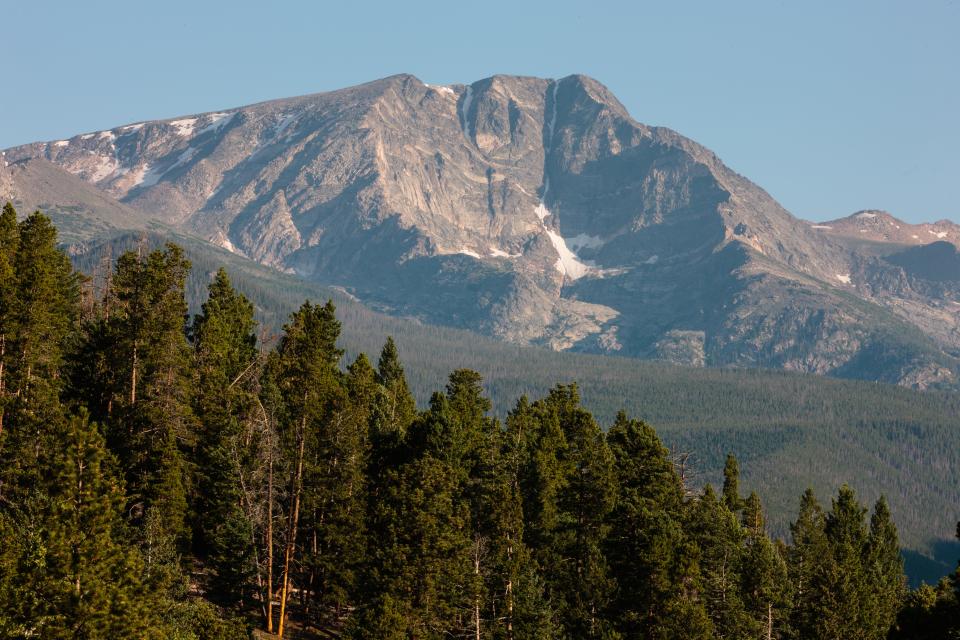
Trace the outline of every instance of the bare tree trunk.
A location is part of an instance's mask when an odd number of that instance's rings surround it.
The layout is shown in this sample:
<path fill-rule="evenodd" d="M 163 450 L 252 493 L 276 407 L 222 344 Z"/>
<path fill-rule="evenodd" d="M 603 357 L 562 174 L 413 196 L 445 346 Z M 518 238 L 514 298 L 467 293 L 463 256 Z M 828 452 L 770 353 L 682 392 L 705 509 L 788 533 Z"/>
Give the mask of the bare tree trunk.
<path fill-rule="evenodd" d="M 131 406 L 136 405 L 138 367 L 138 349 L 135 342 L 133 349 L 132 360 L 130 402 Z"/>
<path fill-rule="evenodd" d="M 5 397 L 4 375 L 5 353 L 5 334 L 0 334 L 0 437 L 3 433 L 4 421 L 4 408 L 3 401 Z"/>
<path fill-rule="evenodd" d="M 273 633 L 273 598 L 274 594 L 273 585 L 273 566 L 274 562 L 273 553 L 273 468 L 274 459 L 273 442 L 271 433 L 269 447 L 268 472 L 267 505 L 266 542 L 267 548 L 267 594 L 266 592 L 267 629 L 268 633 Z"/>
<path fill-rule="evenodd" d="M 767 633 L 767 640 L 772 640 L 772 627 L 773 623 L 772 616 L 772 603 L 768 603 L 768 610 Z"/>
<path fill-rule="evenodd" d="M 299 429 L 297 434 L 298 448 L 296 468 L 293 485 L 293 502 L 289 519 L 287 540 L 285 546 L 284 565 L 280 604 L 280 615 L 277 635 L 282 640 L 284 631 L 286 612 L 286 606 L 289 590 L 289 579 L 290 563 L 294 550 L 298 524 L 300 501 L 302 486 L 302 476 L 305 441 L 304 433 L 305 429 L 306 415 L 301 420 Z"/>
<path fill-rule="evenodd" d="M 481 582 L 480 573 L 481 551 L 481 540 L 478 536 L 475 541 L 474 559 L 474 563 L 476 586 L 474 608 L 474 630 L 475 640 L 481 640 L 480 607 L 480 586 Z"/>
<path fill-rule="evenodd" d="M 83 452 L 78 450 L 77 454 L 78 480 L 76 506 L 77 512 L 79 513 L 83 503 L 83 475 L 85 468 L 83 457 Z M 74 587 L 76 596 L 79 600 L 82 592 L 82 585 L 79 567 L 75 567 L 76 574 Z"/>
<path fill-rule="evenodd" d="M 508 543 L 507 553 L 508 551 L 508 561 L 509 571 L 506 584 L 506 594 L 507 620 L 506 636 L 507 640 L 513 640 L 513 610 L 514 606 L 513 599 L 513 586 L 512 575 L 513 567 L 512 563 L 513 555 L 513 544 L 512 539 L 508 533 L 507 539 Z"/>
<path fill-rule="evenodd" d="M 240 485 L 242 506 L 246 517 L 252 525 L 256 522 L 256 507 L 252 493 L 245 480 L 236 443 L 232 446 L 233 462 L 238 470 L 238 480 Z M 256 576 L 258 593 L 262 595 L 264 591 L 263 565 L 261 561 L 260 550 L 258 543 L 258 534 L 256 526 L 251 526 L 250 535 L 250 541 L 254 556 L 254 561 L 256 569 Z M 261 598 L 261 612 L 265 619 L 267 618 L 266 599 Z M 245 448 L 249 449 L 249 437 L 247 441 Z"/>

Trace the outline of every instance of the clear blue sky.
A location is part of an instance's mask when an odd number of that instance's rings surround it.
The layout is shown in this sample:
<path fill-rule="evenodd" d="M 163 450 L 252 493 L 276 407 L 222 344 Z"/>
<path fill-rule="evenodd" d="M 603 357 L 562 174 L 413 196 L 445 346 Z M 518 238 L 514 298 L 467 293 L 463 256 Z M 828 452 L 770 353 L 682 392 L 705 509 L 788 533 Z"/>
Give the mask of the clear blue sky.
<path fill-rule="evenodd" d="M 37 140 L 50 140 L 139 120 L 180 115 L 342 87 L 405 71 L 432 83 L 468 82 L 498 73 L 559 77 L 573 73 L 587 73 L 609 86 L 638 121 L 671 127 L 711 148 L 733 168 L 762 186 L 798 216 L 811 219 L 838 217 L 862 208 L 884 208 L 908 220 L 960 219 L 960 0 L 760 0 L 540 2 L 486 0 L 482 2 L 330 2 L 96 1 L 0 0 L 3 95 L 0 99 L 0 148 Z"/>

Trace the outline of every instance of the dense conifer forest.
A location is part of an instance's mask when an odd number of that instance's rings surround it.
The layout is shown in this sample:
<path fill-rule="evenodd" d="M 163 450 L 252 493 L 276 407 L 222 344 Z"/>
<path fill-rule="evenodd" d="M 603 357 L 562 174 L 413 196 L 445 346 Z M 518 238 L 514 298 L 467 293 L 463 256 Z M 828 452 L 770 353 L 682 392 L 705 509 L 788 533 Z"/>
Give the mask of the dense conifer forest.
<path fill-rule="evenodd" d="M 214 274 L 199 312 L 189 315 L 186 292 L 192 266 L 178 245 L 120 253 L 97 283 L 76 271 L 56 243 L 56 229 L 39 211 L 19 222 L 9 204 L 0 217 L 0 638 L 192 638 L 206 640 L 251 637 L 417 639 L 709 639 L 899 639 L 960 638 L 960 570 L 937 585 L 907 591 L 897 529 L 884 497 L 866 506 L 846 484 L 824 497 L 796 486 L 794 514 L 787 535 L 771 535 L 762 495 L 741 491 L 738 459 L 728 454 L 718 487 L 693 483 L 683 459 L 672 454 L 650 425 L 621 411 L 602 425 L 583 405 L 577 385 L 559 384 L 534 398 L 517 398 L 503 421 L 496 419 L 479 373 L 460 367 L 419 409 L 395 343 L 388 338 L 375 362 L 360 352 L 347 358 L 340 344 L 342 327 L 333 304 L 303 303 L 269 344 L 261 340 L 252 302 L 234 288 L 225 269 Z"/>

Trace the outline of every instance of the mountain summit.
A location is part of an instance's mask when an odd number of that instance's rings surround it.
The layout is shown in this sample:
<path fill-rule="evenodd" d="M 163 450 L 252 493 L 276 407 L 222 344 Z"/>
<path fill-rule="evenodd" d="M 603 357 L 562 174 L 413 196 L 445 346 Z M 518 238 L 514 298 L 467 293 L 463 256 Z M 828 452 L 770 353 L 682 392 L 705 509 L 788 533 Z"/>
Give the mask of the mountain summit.
<path fill-rule="evenodd" d="M 891 256 L 909 248 L 900 236 L 842 232 L 796 219 L 760 188 L 725 166 L 714 153 L 672 131 L 635 122 L 606 86 L 579 74 L 557 80 L 499 75 L 466 85 L 431 86 L 410 75 L 398 75 L 347 89 L 167 120 L 138 123 L 52 142 L 26 145 L 5 151 L 6 170 L 42 159 L 81 179 L 134 210 L 263 263 L 314 280 L 341 285 L 373 307 L 426 321 L 468 328 L 513 342 L 543 344 L 554 348 L 658 358 L 700 366 L 758 366 L 889 381 L 922 388 L 956 384 L 960 346 L 960 283 L 949 279 L 931 281 L 923 269 L 908 269 Z"/>

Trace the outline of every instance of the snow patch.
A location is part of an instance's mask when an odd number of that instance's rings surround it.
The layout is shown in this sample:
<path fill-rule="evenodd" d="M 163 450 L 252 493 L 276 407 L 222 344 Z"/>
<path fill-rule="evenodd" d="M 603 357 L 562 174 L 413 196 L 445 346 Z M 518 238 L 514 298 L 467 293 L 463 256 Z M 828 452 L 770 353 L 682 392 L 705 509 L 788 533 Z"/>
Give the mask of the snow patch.
<path fill-rule="evenodd" d="M 645 261 L 644 260 L 644 264 L 652 265 L 657 263 L 659 259 L 659 255 L 653 255 Z"/>
<path fill-rule="evenodd" d="M 940 239 L 944 238 L 949 234 L 946 232 L 937 232 L 933 230 L 928 229 L 928 233 L 929 233 Z"/>
<path fill-rule="evenodd" d="M 210 123 L 199 131 L 198 135 L 213 131 L 216 131 L 225 126 L 231 122 L 236 113 L 222 112 L 208 114 L 211 120 Z"/>
<path fill-rule="evenodd" d="M 454 90 L 450 87 L 442 85 L 433 85 L 425 83 L 425 86 L 437 92 L 450 95 L 451 96 L 455 95 Z"/>
<path fill-rule="evenodd" d="M 149 187 L 157 184 L 164 172 L 153 169 L 148 162 L 136 169 L 133 175 L 134 179 L 131 188 L 136 187 Z"/>
<path fill-rule="evenodd" d="M 115 158 L 107 156 L 101 156 L 97 165 L 90 176 L 89 180 L 95 183 L 99 182 L 111 175 L 118 169 L 118 163 Z"/>
<path fill-rule="evenodd" d="M 222 248 L 223 248 L 233 253 L 238 253 L 237 249 L 230 240 L 229 238 L 224 235 L 220 244 Z"/>
<path fill-rule="evenodd" d="M 919 239 L 919 236 L 915 234 L 912 234 L 911 238 L 912 237 L 914 239 Z"/>
<path fill-rule="evenodd" d="M 90 133 L 92 134 L 86 134 L 81 136 L 80 139 L 83 140 L 87 140 L 93 137 L 94 134 Z"/>
<path fill-rule="evenodd" d="M 60 140 L 53 143 L 53 145 L 57 147 L 64 147 L 68 145 L 70 141 L 64 140 Z"/>
<path fill-rule="evenodd" d="M 851 281 L 850 274 L 836 274 L 836 278 L 841 282 L 845 284 L 850 284 Z"/>
<path fill-rule="evenodd" d="M 288 114 L 278 123 L 274 131 L 273 136 L 275 138 L 279 138 L 283 133 L 297 117 L 297 114 Z"/>
<path fill-rule="evenodd" d="M 579 279 L 589 272 L 591 265 L 581 262 L 573 251 L 568 247 L 564 238 L 554 231 L 547 229 L 547 233 L 551 241 L 559 256 L 555 266 L 559 272 L 572 280 Z"/>
<path fill-rule="evenodd" d="M 184 137 L 188 137 L 192 135 L 198 118 L 187 118 L 185 119 L 177 120 L 169 122 L 168 125 L 177 129 L 177 134 Z"/>
<path fill-rule="evenodd" d="M 140 130 L 144 125 L 144 123 L 136 123 L 138 124 L 127 125 L 119 129 L 125 133 L 123 134 L 128 134 Z M 110 134 L 112 138 L 112 132 L 103 132 Z"/>
<path fill-rule="evenodd" d="M 542 201 L 541 201 L 535 209 L 535 212 L 539 220 L 542 221 L 552 214 L 546 207 Z"/>
<path fill-rule="evenodd" d="M 825 229 L 829 230 L 833 227 L 828 225 L 823 225 L 815 224 L 810 226 L 813 229 Z"/>
<path fill-rule="evenodd" d="M 164 173 L 168 172 L 189 162 L 197 154 L 197 149 L 191 146 L 181 153 L 177 159 Z"/>
<path fill-rule="evenodd" d="M 112 140 L 116 137 L 115 136 L 112 131 L 103 131 L 98 134 L 98 139 L 105 139 Z"/>
<path fill-rule="evenodd" d="M 495 257 L 513 258 L 517 258 L 522 257 L 522 254 L 511 254 L 495 246 L 491 245 L 489 248 L 490 252 L 490 256 Z"/>
<path fill-rule="evenodd" d="M 462 248 L 456 253 L 467 255 L 474 258 L 479 259 L 481 256 L 475 252 L 467 248 Z"/>
<path fill-rule="evenodd" d="M 872 213 L 862 212 L 864 213 L 860 213 L 855 217 L 862 219 L 871 219 L 876 218 L 876 214 Z"/>

